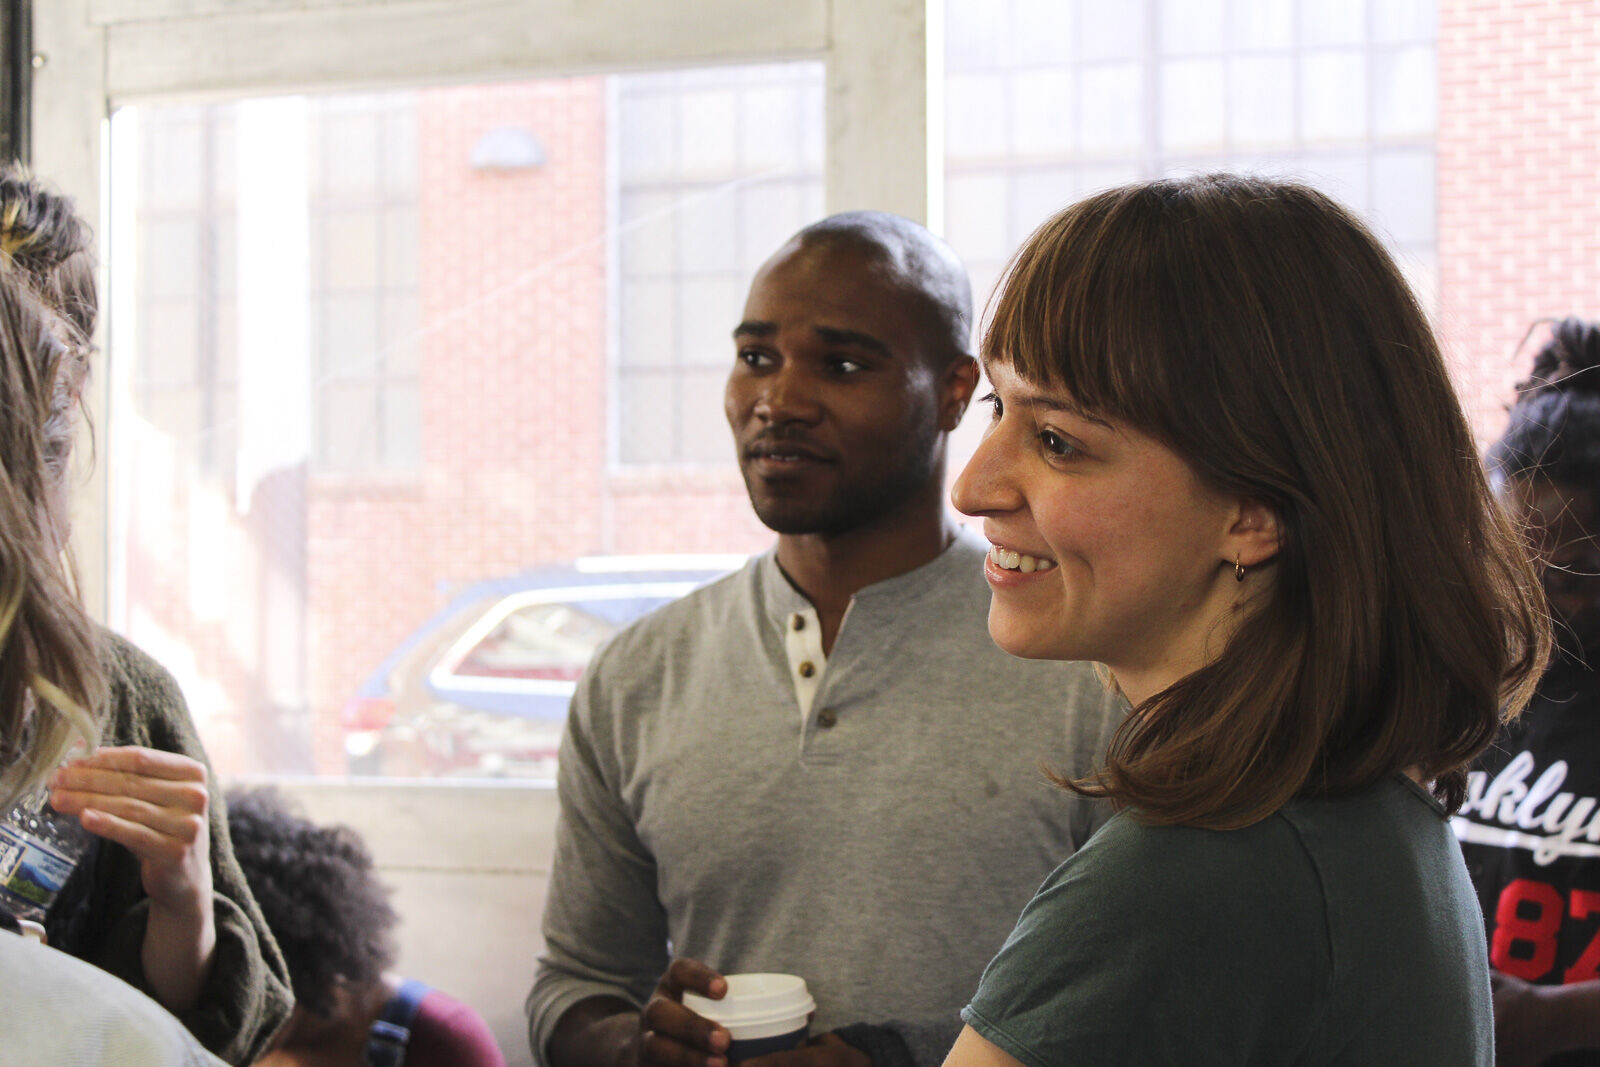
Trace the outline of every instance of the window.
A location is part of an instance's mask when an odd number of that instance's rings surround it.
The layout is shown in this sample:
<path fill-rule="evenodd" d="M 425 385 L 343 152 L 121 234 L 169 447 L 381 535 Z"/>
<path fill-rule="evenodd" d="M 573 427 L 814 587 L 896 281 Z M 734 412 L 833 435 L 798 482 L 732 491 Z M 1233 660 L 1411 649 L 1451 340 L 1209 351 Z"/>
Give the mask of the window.
<path fill-rule="evenodd" d="M 438 618 L 464 589 L 524 583 L 529 572 L 591 556 L 655 555 L 654 570 L 673 572 L 706 551 L 745 553 L 767 544 L 738 479 L 720 400 L 746 284 L 756 265 L 821 208 L 821 66 L 786 64 L 128 108 L 113 120 L 111 193 L 135 269 L 112 272 L 112 291 L 139 326 L 115 356 L 130 369 L 126 417 L 113 424 L 124 518 L 116 531 L 121 605 L 110 621 L 177 674 L 220 773 L 550 773 L 549 757 L 518 758 L 521 688 L 549 686 L 534 748 L 552 750 L 578 658 L 561 659 L 558 678 L 495 679 L 440 664 Z M 545 626 L 553 648 L 588 649 L 599 632 L 566 609 L 515 619 L 516 638 Z M 633 463 L 691 465 L 687 484 L 628 475 Z"/>
<path fill-rule="evenodd" d="M 1074 0 L 948 0 L 947 11 L 947 235 L 971 268 L 980 301 L 992 286 L 1009 255 L 1030 231 L 1056 210 L 1099 188 L 1177 171 L 1243 169 L 1303 178 L 1362 213 L 1387 237 L 1421 291 L 1432 293 L 1436 263 L 1434 9 L 1432 0 L 1135 0 L 1121 5 Z"/>
<path fill-rule="evenodd" d="M 726 463 L 731 445 L 721 407 L 722 384 L 732 359 L 730 334 L 754 270 L 792 233 L 822 214 L 822 71 L 820 63 L 789 64 L 619 76 L 613 80 L 617 136 L 618 304 L 614 455 L 620 464 Z"/>
<path fill-rule="evenodd" d="M 315 403 L 313 442 L 316 468 L 331 473 L 414 472 L 420 467 L 421 421 L 418 267 L 418 110 L 414 91 L 317 97 L 310 102 L 309 188 L 312 356 Z"/>

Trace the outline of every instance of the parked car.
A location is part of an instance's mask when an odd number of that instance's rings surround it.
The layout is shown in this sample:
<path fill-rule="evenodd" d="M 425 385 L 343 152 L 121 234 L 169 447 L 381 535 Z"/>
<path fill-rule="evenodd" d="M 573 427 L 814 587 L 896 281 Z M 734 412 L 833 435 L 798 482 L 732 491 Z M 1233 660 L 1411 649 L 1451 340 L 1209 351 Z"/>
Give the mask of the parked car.
<path fill-rule="evenodd" d="M 745 556 L 592 557 L 469 585 L 398 645 L 362 684 L 340 713 L 350 774 L 412 777 L 553 777 L 560 735 L 574 686 L 595 649 L 607 638 L 641 616 L 741 566 Z"/>

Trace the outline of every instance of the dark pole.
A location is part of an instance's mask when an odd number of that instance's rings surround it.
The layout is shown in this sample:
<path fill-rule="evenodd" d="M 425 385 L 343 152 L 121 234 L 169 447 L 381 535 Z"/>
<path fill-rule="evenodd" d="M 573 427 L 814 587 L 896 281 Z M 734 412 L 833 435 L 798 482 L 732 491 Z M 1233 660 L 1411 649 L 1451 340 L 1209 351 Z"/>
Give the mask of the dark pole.
<path fill-rule="evenodd" d="M 32 41 L 31 0 L 0 0 L 0 163 L 19 162 L 25 164 L 29 163 L 31 142 L 31 113 Z"/>

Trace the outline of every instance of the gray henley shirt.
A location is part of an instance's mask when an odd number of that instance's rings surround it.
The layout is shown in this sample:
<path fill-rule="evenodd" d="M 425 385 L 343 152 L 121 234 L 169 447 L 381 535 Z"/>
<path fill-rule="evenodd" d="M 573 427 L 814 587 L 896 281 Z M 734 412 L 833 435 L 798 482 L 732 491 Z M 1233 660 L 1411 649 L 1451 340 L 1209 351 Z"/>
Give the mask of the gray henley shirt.
<path fill-rule="evenodd" d="M 627 628 L 596 655 L 574 695 L 558 771 L 561 808 L 544 928 L 547 949 L 528 1000 L 531 1043 L 540 1058 L 558 1019 L 579 1000 L 607 994 L 644 1004 L 673 954 L 697 958 L 724 972 L 779 971 L 805 976 L 817 1003 L 813 1033 L 859 1022 L 957 1020 L 983 970 L 1046 875 L 1079 847 L 1110 812 L 1048 784 L 1040 764 L 1074 775 L 1090 771 L 1125 710 L 1085 664 L 1023 661 L 997 650 L 986 631 L 989 591 L 981 572 L 986 545 L 965 532 L 941 557 L 856 594 L 803 715 L 785 633 L 811 606 L 785 578 L 771 552 Z"/>

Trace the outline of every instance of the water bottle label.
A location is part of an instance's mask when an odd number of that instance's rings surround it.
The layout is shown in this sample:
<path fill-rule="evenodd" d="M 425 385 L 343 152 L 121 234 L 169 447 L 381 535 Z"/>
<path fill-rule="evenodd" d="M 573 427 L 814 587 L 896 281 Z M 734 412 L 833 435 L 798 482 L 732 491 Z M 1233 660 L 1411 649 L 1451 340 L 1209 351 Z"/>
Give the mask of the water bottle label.
<path fill-rule="evenodd" d="M 47 908 L 69 877 L 75 865 L 75 859 L 53 849 L 40 840 L 25 836 L 12 826 L 0 824 L 0 888 L 21 901 L 41 909 Z"/>

